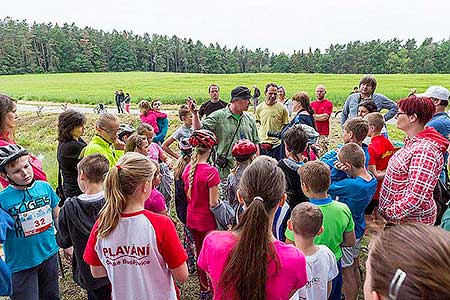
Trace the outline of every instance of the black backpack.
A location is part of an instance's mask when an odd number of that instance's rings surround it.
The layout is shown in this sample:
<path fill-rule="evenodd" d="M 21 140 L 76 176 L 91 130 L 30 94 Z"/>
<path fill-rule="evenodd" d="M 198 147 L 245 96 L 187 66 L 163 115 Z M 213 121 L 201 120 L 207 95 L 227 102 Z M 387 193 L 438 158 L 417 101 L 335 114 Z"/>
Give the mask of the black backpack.
<path fill-rule="evenodd" d="M 448 183 L 448 179 L 445 183 L 439 178 L 433 192 L 433 198 L 436 204 L 437 208 L 437 216 L 435 224 L 433 224 L 437 226 L 440 225 L 442 218 L 443 215 L 449 206 L 450 200 L 450 189 Z"/>

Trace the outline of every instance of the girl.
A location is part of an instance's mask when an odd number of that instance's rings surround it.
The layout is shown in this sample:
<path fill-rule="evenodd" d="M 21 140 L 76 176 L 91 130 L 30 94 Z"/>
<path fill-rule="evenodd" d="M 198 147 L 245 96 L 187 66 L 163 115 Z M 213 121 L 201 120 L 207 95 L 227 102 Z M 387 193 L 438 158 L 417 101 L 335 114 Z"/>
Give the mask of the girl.
<path fill-rule="evenodd" d="M 165 199 L 162 193 L 156 189 L 161 184 L 161 174 L 160 167 L 158 163 L 154 161 L 152 161 L 156 167 L 156 171 L 153 179 L 152 184 L 153 187 L 149 198 L 145 201 L 144 206 L 146 210 L 152 211 L 156 213 L 164 215 L 168 215 Z"/>
<path fill-rule="evenodd" d="M 169 157 L 163 152 L 163 150 L 160 145 L 154 142 L 153 143 L 153 139 L 155 134 L 154 128 L 150 125 L 145 123 L 141 123 L 138 128 L 137 130 L 137 134 L 146 136 L 149 143 L 147 156 L 151 159 L 155 161 L 159 161 L 160 160 L 163 162 L 168 163 L 166 164 L 171 165 L 171 161 Z"/>
<path fill-rule="evenodd" d="M 155 214 L 144 209 L 144 202 L 149 196 L 152 188 L 151 184 L 156 168 L 149 158 L 137 153 L 126 153 L 108 173 L 105 180 L 105 203 L 91 232 L 84 254 L 84 259 L 91 267 L 92 275 L 96 278 L 108 276 L 112 286 L 112 299 L 177 299 L 173 278 L 182 282 L 186 281 L 188 277 L 186 262 L 187 256 L 179 240 L 173 223 L 168 217 Z"/>
<path fill-rule="evenodd" d="M 315 123 L 313 116 L 314 115 L 314 111 L 310 105 L 310 98 L 306 92 L 298 92 L 292 97 L 293 103 L 293 112 L 297 113 L 293 120 L 291 121 L 292 125 L 297 124 L 305 124 L 312 127 L 316 130 Z"/>
<path fill-rule="evenodd" d="M 157 119 L 162 118 L 167 118 L 167 114 L 163 113 L 159 111 L 153 110 L 151 105 L 148 101 L 144 100 L 142 100 L 138 103 L 138 107 L 140 111 L 140 118 L 143 123 L 147 123 L 153 127 L 155 133 L 158 134 L 160 130 L 159 130 L 157 122 Z"/>
<path fill-rule="evenodd" d="M 155 142 L 161 145 L 165 138 L 166 137 L 169 125 L 169 122 L 167 117 L 159 117 L 161 118 L 157 118 L 157 124 L 159 131 L 155 136 L 153 140 Z M 151 108 L 156 114 L 160 114 L 164 115 L 164 113 L 161 113 L 162 105 L 161 101 L 158 99 L 154 99 L 151 103 Z"/>
<path fill-rule="evenodd" d="M 216 231 L 209 234 L 205 239 L 198 261 L 198 266 L 209 274 L 214 290 L 214 299 L 244 299 L 249 300 L 288 299 L 298 289 L 304 286 L 307 282 L 306 263 L 305 258 L 301 251 L 291 245 L 287 245 L 274 239 L 272 232 L 272 224 L 276 208 L 286 200 L 284 175 L 274 159 L 264 156 L 259 156 L 245 170 L 240 182 L 240 188 L 237 193 L 239 201 L 244 203 L 245 212 L 240 218 L 238 225 L 233 231 Z"/>
<path fill-rule="evenodd" d="M 146 156 L 148 155 L 149 145 L 148 138 L 144 135 L 140 135 L 135 133 L 130 136 L 127 140 L 125 147 L 125 152 L 136 152 Z"/>
<path fill-rule="evenodd" d="M 170 147 L 171 144 L 176 141 L 179 143 L 182 138 L 189 138 L 193 131 L 192 126 L 192 122 L 193 116 L 189 109 L 186 105 L 182 105 L 178 111 L 179 119 L 183 124 L 164 142 L 162 146 L 163 150 L 173 157 L 178 159 L 180 155 L 171 150 Z"/>
<path fill-rule="evenodd" d="M 366 264 L 366 276 L 364 286 L 364 300 L 404 300 L 450 299 L 450 291 L 449 287 L 450 277 L 450 233 L 438 228 L 418 223 L 411 223 L 392 227 L 384 231 L 370 243 L 369 254 Z"/>
<path fill-rule="evenodd" d="M 188 203 L 186 223 L 193 235 L 197 252 L 200 253 L 204 238 L 208 232 L 216 229 L 216 222 L 210 208 L 217 206 L 219 198 L 219 191 L 220 177 L 217 169 L 207 163 L 211 153 L 212 148 L 217 144 L 217 140 L 214 134 L 207 130 L 195 130 L 189 139 L 190 144 L 195 147 L 190 162 L 185 169 L 182 176 Z M 198 273 L 200 285 L 200 299 L 209 299 L 211 291 L 206 273 L 202 270 L 198 268 Z"/>

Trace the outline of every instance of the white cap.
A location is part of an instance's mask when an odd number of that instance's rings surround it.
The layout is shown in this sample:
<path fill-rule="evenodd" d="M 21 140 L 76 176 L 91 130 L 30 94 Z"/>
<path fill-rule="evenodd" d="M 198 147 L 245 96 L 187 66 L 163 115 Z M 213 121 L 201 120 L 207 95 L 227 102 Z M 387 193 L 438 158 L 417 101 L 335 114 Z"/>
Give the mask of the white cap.
<path fill-rule="evenodd" d="M 450 94 L 448 89 L 441 86 L 431 86 L 422 94 L 415 95 L 418 97 L 426 97 L 438 99 L 446 101 L 449 101 L 449 96 Z"/>

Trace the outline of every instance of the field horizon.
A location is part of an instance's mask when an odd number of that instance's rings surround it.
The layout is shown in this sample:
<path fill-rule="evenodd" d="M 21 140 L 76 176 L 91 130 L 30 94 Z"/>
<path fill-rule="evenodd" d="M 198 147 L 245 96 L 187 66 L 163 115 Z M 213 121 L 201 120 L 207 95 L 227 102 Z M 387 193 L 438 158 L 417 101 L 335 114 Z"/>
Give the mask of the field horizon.
<path fill-rule="evenodd" d="M 263 93 L 265 85 L 269 82 L 274 82 L 285 87 L 289 97 L 299 91 L 306 91 L 314 100 L 314 90 L 317 85 L 324 84 L 327 88 L 327 98 L 333 101 L 335 105 L 342 105 L 354 86 L 358 85 L 359 80 L 364 74 L 350 74 L 260 73 L 214 74 L 153 72 L 108 72 L 104 73 L 64 73 L 42 74 L 8 75 L 0 75 L 0 92 L 21 100 L 61 102 L 87 104 L 95 104 L 100 103 L 113 104 L 115 90 L 120 89 L 130 93 L 133 104 L 142 99 L 153 99 L 158 98 L 168 104 L 180 104 L 189 96 L 202 102 L 209 98 L 207 88 L 212 83 L 219 84 L 221 91 L 221 98 L 225 101 L 229 100 L 230 91 L 237 85 L 242 85 L 250 87 L 257 85 Z M 419 93 L 424 91 L 429 85 L 437 85 L 450 86 L 450 74 L 374 74 L 378 82 L 377 92 L 384 94 L 393 100 L 397 100 L 407 96 L 411 88 L 416 88 Z"/>

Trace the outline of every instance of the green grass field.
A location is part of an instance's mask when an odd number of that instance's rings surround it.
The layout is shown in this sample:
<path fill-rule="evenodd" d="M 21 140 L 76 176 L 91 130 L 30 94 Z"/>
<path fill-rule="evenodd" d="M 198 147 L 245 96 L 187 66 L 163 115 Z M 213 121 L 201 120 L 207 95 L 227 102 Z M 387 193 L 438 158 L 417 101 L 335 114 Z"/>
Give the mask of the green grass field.
<path fill-rule="evenodd" d="M 288 96 L 292 96 L 296 91 L 307 91 L 313 98 L 315 87 L 319 84 L 326 85 L 328 92 L 327 97 L 337 105 L 342 105 L 352 88 L 357 85 L 362 75 L 354 74 L 282 74 L 278 73 L 268 74 L 228 74 L 224 75 L 141 72 L 127 72 L 125 73 L 83 73 L 16 75 L 0 76 L 0 93 L 4 93 L 19 99 L 92 104 L 99 103 L 113 103 L 115 89 L 122 89 L 130 93 L 134 104 L 140 99 L 150 99 L 159 98 L 165 103 L 182 103 L 187 96 L 193 97 L 201 102 L 208 98 L 207 87 L 212 83 L 218 84 L 221 88 L 221 98 L 228 101 L 230 92 L 236 85 L 244 85 L 250 87 L 255 84 L 262 90 L 269 81 L 286 86 Z M 378 82 L 377 92 L 383 93 L 392 99 L 397 100 L 407 96 L 411 88 L 417 88 L 418 92 L 423 92 L 429 85 L 437 85 L 450 86 L 450 74 L 398 74 L 394 75 L 376 75 Z"/>

